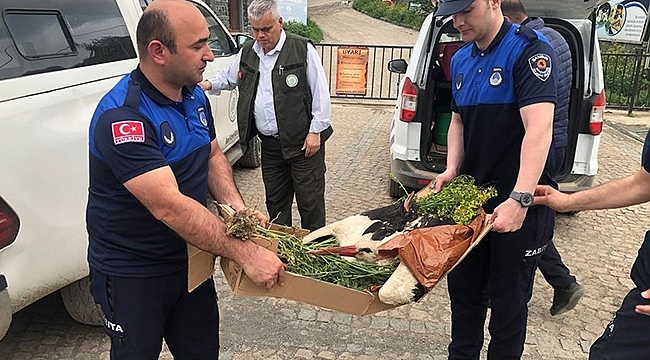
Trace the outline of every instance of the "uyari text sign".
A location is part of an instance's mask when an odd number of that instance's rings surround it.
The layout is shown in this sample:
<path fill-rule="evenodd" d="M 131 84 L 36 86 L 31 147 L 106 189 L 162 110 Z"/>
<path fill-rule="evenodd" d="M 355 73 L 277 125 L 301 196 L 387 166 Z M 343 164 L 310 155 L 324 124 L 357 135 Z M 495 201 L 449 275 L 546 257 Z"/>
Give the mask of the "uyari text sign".
<path fill-rule="evenodd" d="M 339 47 L 337 51 L 336 93 L 338 95 L 365 95 L 367 90 L 367 74 L 369 51 L 367 47 L 346 47 Z"/>

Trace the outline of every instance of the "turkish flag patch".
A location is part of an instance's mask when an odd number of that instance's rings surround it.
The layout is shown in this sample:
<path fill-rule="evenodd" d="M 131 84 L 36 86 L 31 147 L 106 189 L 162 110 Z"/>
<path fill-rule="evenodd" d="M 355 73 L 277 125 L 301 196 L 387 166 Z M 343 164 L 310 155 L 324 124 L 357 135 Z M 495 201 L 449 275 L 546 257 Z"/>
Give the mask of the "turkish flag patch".
<path fill-rule="evenodd" d="M 115 145 L 130 142 L 145 142 L 144 127 L 142 121 L 126 120 L 128 121 L 123 121 L 112 123 L 112 133 Z"/>

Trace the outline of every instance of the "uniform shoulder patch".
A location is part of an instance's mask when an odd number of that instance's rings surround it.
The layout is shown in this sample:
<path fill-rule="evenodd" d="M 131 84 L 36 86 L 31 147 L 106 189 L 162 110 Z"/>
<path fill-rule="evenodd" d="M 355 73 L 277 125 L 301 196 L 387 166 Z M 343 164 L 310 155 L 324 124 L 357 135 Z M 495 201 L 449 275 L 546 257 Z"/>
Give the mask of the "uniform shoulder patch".
<path fill-rule="evenodd" d="M 129 142 L 145 142 L 145 136 L 143 123 L 141 121 L 129 120 L 121 121 L 115 122 L 111 124 L 112 132 L 114 143 L 116 145 Z"/>
<path fill-rule="evenodd" d="M 549 55 L 544 53 L 537 53 L 529 58 L 528 61 L 531 70 L 534 75 L 539 79 L 544 82 L 550 77 L 552 68 L 551 59 Z"/>

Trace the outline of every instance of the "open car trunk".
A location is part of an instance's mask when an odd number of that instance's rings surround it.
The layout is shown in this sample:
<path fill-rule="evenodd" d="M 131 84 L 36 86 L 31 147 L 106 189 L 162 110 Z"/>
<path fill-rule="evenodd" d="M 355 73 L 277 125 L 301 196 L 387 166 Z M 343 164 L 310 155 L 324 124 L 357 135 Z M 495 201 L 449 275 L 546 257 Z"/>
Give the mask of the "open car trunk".
<path fill-rule="evenodd" d="M 417 83 L 418 91 L 417 120 L 422 123 L 421 130 L 420 154 L 421 164 L 429 170 L 442 173 L 446 167 L 447 143 L 447 132 L 451 117 L 451 91 L 452 81 L 450 73 L 450 64 L 452 55 L 463 43 L 458 32 L 454 27 L 450 17 L 432 21 L 436 24 L 430 27 L 430 32 L 427 39 L 428 48 L 426 56 L 426 65 L 418 72 Z M 580 60 L 586 58 L 585 49 L 589 49 L 590 44 L 583 44 L 583 40 L 575 26 L 568 21 L 555 18 L 545 19 L 547 26 L 551 27 L 560 33 L 568 43 L 572 53 L 573 83 L 572 81 L 569 115 L 568 143 L 565 158 L 560 165 L 556 176 L 558 181 L 570 178 L 579 132 L 590 132 L 588 128 L 591 106 L 584 106 L 583 94 L 591 92 L 585 90 L 585 75 L 588 71 L 591 64 Z"/>

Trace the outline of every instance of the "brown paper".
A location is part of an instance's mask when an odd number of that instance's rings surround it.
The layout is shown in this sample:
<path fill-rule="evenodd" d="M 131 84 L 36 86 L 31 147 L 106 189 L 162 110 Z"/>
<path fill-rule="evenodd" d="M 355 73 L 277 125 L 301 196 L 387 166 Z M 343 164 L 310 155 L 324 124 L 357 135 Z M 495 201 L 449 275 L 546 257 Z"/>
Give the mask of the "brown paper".
<path fill-rule="evenodd" d="M 448 271 L 452 269 L 467 250 L 477 239 L 486 222 L 486 215 L 481 209 L 470 225 L 442 225 L 425 228 L 419 228 L 398 236 L 383 244 L 378 248 L 380 255 L 397 255 L 413 273 L 420 283 L 424 286 L 427 291 L 434 287 Z"/>

